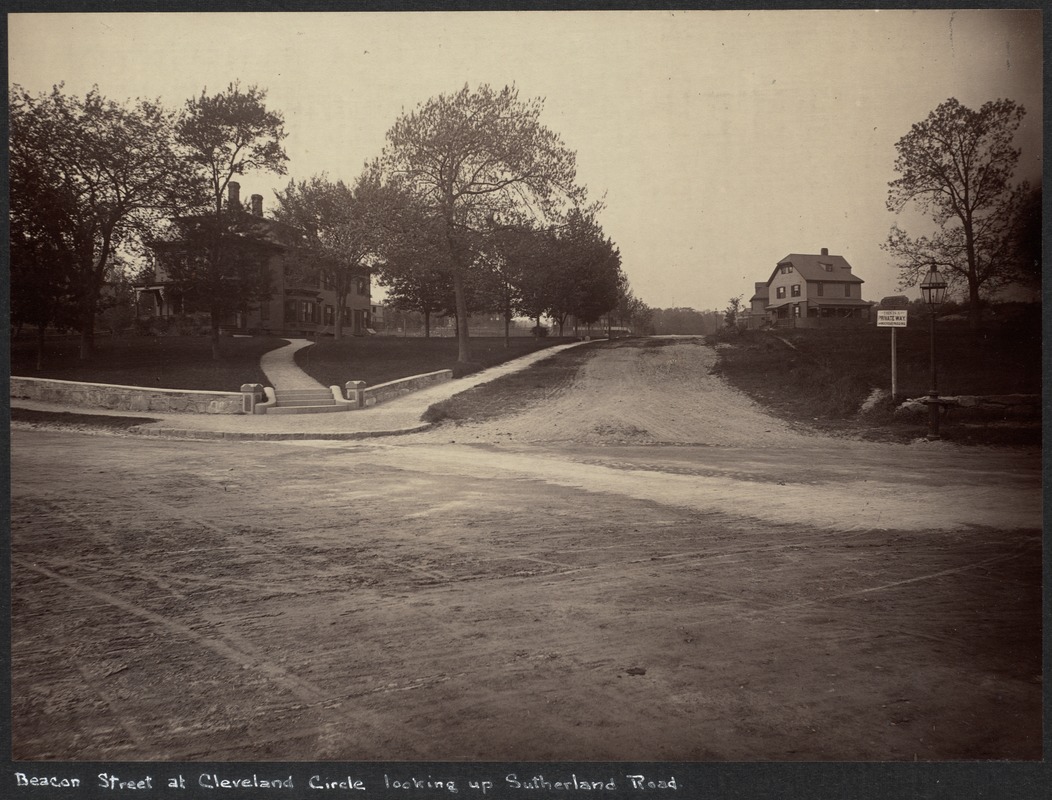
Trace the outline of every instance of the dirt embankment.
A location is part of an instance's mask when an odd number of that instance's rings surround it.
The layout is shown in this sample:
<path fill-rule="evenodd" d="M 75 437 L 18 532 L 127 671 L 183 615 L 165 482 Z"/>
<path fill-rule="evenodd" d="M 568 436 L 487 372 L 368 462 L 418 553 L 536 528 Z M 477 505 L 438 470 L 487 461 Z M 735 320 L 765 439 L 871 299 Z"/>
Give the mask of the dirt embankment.
<path fill-rule="evenodd" d="M 433 441 L 484 442 L 567 442 L 587 444 L 638 444 L 657 443 L 789 447 L 812 442 L 817 433 L 801 430 L 764 412 L 757 404 L 711 372 L 719 356 L 699 339 L 658 338 L 642 340 L 626 340 L 613 347 L 598 349 L 583 364 L 572 382 L 558 387 L 540 402 L 524 411 L 482 423 L 461 423 L 414 437 Z M 477 391 L 493 391 L 487 386 Z"/>

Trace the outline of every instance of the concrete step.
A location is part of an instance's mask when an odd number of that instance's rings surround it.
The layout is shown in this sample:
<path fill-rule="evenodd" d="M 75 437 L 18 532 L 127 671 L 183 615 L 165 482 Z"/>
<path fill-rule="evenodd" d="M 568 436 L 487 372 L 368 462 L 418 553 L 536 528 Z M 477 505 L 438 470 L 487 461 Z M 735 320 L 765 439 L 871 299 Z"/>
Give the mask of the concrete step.
<path fill-rule="evenodd" d="M 327 405 L 296 405 L 274 406 L 266 409 L 267 414 L 309 414 L 343 412 L 350 410 L 352 405 L 338 405 L 332 403 Z"/>
<path fill-rule="evenodd" d="M 275 390 L 276 407 L 313 406 L 334 406 L 336 403 L 329 389 L 318 388 L 320 389 Z"/>
<path fill-rule="evenodd" d="M 301 398 L 320 397 L 332 397 L 330 388 L 317 388 L 315 389 L 281 389 L 275 390 L 275 395 L 278 397 Z"/>

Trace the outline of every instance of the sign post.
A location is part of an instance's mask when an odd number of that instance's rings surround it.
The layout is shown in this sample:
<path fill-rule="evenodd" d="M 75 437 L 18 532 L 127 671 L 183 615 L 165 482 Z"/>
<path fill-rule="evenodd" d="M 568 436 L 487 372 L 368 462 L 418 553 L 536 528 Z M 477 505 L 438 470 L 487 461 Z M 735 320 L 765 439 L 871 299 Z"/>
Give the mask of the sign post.
<path fill-rule="evenodd" d="M 891 343 L 891 392 L 893 401 L 898 396 L 897 375 L 897 362 L 896 329 L 900 327 L 907 327 L 908 310 L 904 309 L 895 309 L 885 310 L 877 310 L 877 327 L 888 327 L 892 328 Z"/>

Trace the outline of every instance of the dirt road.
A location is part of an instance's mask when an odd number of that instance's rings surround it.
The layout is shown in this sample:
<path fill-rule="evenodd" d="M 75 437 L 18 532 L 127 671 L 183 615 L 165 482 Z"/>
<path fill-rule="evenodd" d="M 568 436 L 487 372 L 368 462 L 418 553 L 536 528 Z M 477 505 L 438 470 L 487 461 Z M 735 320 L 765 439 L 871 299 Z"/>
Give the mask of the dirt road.
<path fill-rule="evenodd" d="M 1039 454 L 933 445 L 880 445 L 814 436 L 771 418 L 709 374 L 713 351 L 686 340 L 667 346 L 631 345 L 595 353 L 569 385 L 522 415 L 365 443 L 185 442 L 16 429 L 12 441 L 13 737 L 15 759 L 174 760 L 871 760 L 1041 758 L 1040 574 L 1041 479 Z"/>

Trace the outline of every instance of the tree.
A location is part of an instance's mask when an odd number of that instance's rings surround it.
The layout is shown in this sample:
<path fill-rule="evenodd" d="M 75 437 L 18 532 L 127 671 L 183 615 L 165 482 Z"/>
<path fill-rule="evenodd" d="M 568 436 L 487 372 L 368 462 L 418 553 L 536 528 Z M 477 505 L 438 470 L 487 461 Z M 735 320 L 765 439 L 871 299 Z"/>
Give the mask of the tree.
<path fill-rule="evenodd" d="M 741 316 L 745 309 L 742 294 L 729 299 L 728 304 L 724 312 L 724 327 L 731 330 L 740 331 L 739 325 Z"/>
<path fill-rule="evenodd" d="M 1031 285 L 1040 285 L 1042 274 L 1042 249 L 1043 195 L 1041 185 L 1025 187 L 1016 210 L 1009 232 L 1011 259 L 1022 282 Z"/>
<path fill-rule="evenodd" d="M 620 253 L 592 215 L 574 209 L 569 213 L 566 224 L 556 233 L 552 257 L 555 262 L 551 301 L 548 313 L 559 326 L 561 335 L 566 318 L 571 315 L 579 322 L 591 324 L 615 309 L 622 295 L 627 289 L 627 282 L 621 270 Z"/>
<path fill-rule="evenodd" d="M 503 316 L 505 333 L 505 347 L 510 347 L 510 324 L 516 314 L 523 314 L 540 324 L 540 319 L 550 306 L 551 271 L 549 231 L 537 227 L 528 220 L 512 224 L 498 225 L 494 222 L 490 248 L 486 259 L 490 269 L 488 285 L 492 306 Z"/>
<path fill-rule="evenodd" d="M 93 350 L 95 325 L 102 289 L 116 254 L 134 240 L 146 237 L 179 199 L 186 183 L 186 167 L 176 154 L 171 135 L 173 115 L 156 102 L 141 99 L 123 104 L 104 98 L 96 87 L 83 98 L 64 95 L 61 86 L 35 97 L 15 85 L 11 97 L 11 223 L 12 257 L 20 260 L 12 269 L 13 301 L 22 318 L 44 326 L 62 318 L 81 334 L 80 357 L 87 360 Z"/>
<path fill-rule="evenodd" d="M 246 239 L 232 230 L 244 210 L 224 202 L 232 179 L 257 169 L 284 175 L 287 158 L 281 144 L 286 136 L 282 114 L 265 108 L 266 91 L 254 85 L 243 90 L 236 81 L 216 95 L 203 94 L 187 101 L 183 114 L 176 126 L 176 137 L 195 173 L 196 206 L 201 215 L 192 223 L 193 235 L 188 241 L 195 253 L 181 261 L 172 276 L 181 287 L 203 293 L 210 311 L 213 358 L 219 360 L 219 330 L 224 316 L 268 296 L 269 288 L 245 254 L 240 257 L 240 274 L 231 275 L 227 257 L 237 258 L 230 249 Z"/>
<path fill-rule="evenodd" d="M 716 311 L 706 311 L 700 312 L 692 308 L 671 308 L 667 309 L 654 309 L 652 313 L 654 331 L 658 334 L 678 334 L 682 335 L 693 334 L 709 335 L 717 332 L 721 324 L 720 313 Z"/>
<path fill-rule="evenodd" d="M 542 100 L 521 101 L 514 86 L 497 91 L 484 84 L 472 92 L 467 86 L 455 94 L 434 97 L 397 121 L 388 133 L 382 163 L 386 177 L 400 179 L 441 224 L 439 245 L 445 258 L 435 268 L 447 270 L 452 275 L 458 320 L 466 324 L 458 324 L 458 361 L 469 362 L 467 274 L 478 254 L 474 244 L 475 237 L 485 231 L 489 220 L 512 216 L 518 211 L 540 218 L 554 217 L 564 203 L 578 204 L 583 198 L 583 190 L 575 185 L 575 157 L 557 135 L 539 122 Z"/>
<path fill-rule="evenodd" d="M 1010 225 L 1026 187 L 1013 188 L 1011 181 L 1021 151 L 1012 147 L 1014 135 L 1026 111 L 1010 100 L 989 101 L 976 112 L 950 97 L 896 143 L 898 155 L 893 168 L 901 176 L 889 184 L 888 209 L 898 213 L 911 203 L 930 216 L 937 228 L 930 236 L 912 237 L 895 225 L 883 247 L 897 262 L 902 287 L 916 285 L 933 264 L 945 268 L 952 283 L 966 286 L 973 328 L 979 323 L 981 293 L 995 288 L 1011 278 Z"/>
<path fill-rule="evenodd" d="M 435 270 L 413 270 L 394 277 L 383 277 L 381 281 L 387 290 L 388 303 L 393 307 L 400 310 L 418 312 L 423 316 L 425 338 L 430 338 L 431 321 L 432 315 L 442 315 L 448 307 L 448 297 L 452 290 L 450 275 L 446 272 Z"/>
<path fill-rule="evenodd" d="M 653 311 L 643 301 L 636 297 L 626 281 L 616 309 L 616 315 L 620 325 L 632 329 L 633 333 L 648 335 L 652 332 L 651 320 Z"/>
<path fill-rule="evenodd" d="M 384 210 L 378 199 L 379 189 L 375 173 L 365 172 L 351 188 L 341 181 L 332 182 L 324 174 L 298 183 L 291 181 L 285 190 L 277 194 L 279 206 L 274 213 L 275 218 L 307 233 L 304 258 L 313 261 L 336 294 L 337 304 L 335 318 L 334 339 L 342 339 L 342 324 L 348 297 L 355 280 L 368 275 L 380 249 L 380 228 L 377 218 Z"/>
<path fill-rule="evenodd" d="M 453 289 L 451 271 L 443 265 L 446 256 L 441 245 L 442 221 L 419 201 L 396 179 L 384 185 L 383 209 L 379 216 L 380 231 L 378 273 L 379 282 L 387 289 L 388 302 L 395 308 L 423 314 L 425 338 L 430 338 L 431 316 L 445 313 L 449 307 Z"/>

